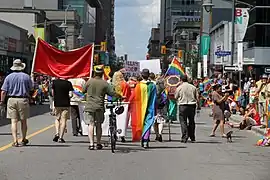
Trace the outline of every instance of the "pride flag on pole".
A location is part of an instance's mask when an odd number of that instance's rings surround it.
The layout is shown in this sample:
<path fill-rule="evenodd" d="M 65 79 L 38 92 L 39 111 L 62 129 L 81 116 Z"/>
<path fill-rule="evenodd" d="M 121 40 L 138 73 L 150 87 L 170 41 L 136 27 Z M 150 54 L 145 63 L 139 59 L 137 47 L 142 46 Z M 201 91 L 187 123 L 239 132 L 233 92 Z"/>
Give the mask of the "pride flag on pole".
<path fill-rule="evenodd" d="M 184 76 L 186 74 L 183 67 L 179 61 L 178 61 L 176 57 L 174 57 L 170 65 L 169 66 L 169 67 L 167 71 L 166 75 L 175 75 Z"/>

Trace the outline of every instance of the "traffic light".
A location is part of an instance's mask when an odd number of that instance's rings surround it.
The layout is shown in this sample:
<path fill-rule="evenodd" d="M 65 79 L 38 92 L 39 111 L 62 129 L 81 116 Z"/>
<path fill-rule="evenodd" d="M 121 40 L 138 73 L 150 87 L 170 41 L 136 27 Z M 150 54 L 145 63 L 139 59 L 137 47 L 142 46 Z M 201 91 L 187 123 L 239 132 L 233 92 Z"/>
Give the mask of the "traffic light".
<path fill-rule="evenodd" d="M 180 58 L 180 60 L 183 56 L 183 50 L 178 50 L 178 58 Z"/>
<path fill-rule="evenodd" d="M 166 54 L 166 46 L 162 45 L 164 46 L 161 46 L 161 54 L 164 54 L 162 55 Z"/>
<path fill-rule="evenodd" d="M 106 52 L 107 50 L 107 42 L 101 42 L 101 46 L 100 50 Z"/>

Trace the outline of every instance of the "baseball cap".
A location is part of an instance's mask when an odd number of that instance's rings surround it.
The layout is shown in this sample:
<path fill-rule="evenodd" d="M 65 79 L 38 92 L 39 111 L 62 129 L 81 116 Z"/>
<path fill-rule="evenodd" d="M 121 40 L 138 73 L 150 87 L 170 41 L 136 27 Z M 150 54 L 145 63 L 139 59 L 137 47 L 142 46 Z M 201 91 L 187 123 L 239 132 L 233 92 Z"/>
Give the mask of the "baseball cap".
<path fill-rule="evenodd" d="M 262 79 L 267 79 L 269 77 L 265 74 L 263 74 L 262 77 Z"/>
<path fill-rule="evenodd" d="M 141 73 L 143 76 L 149 76 L 150 74 L 150 73 L 149 69 L 143 69 Z"/>

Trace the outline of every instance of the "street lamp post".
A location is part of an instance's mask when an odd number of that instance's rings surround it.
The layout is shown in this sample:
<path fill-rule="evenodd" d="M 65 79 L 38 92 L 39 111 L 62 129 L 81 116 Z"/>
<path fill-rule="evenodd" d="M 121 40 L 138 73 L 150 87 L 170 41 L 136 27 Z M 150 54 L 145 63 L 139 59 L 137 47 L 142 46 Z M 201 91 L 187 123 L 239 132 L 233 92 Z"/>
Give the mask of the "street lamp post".
<path fill-rule="evenodd" d="M 64 48 L 66 52 L 68 50 L 67 45 L 68 34 L 67 29 L 68 28 L 67 23 L 67 13 L 70 7 L 71 7 L 70 3 L 69 6 L 68 4 L 65 10 L 65 14 L 64 21 L 59 27 L 63 29 L 65 33 L 65 48 Z"/>
<path fill-rule="evenodd" d="M 183 63 L 186 67 L 187 63 L 188 56 L 189 46 L 189 41 L 188 43 L 189 39 L 189 33 L 184 30 L 180 35 L 185 42 L 185 47 L 186 45 L 185 49 L 184 58 L 184 63 Z"/>
<path fill-rule="evenodd" d="M 232 0 L 232 21 L 231 30 L 232 34 L 231 39 L 231 65 L 235 64 L 234 63 L 234 55 L 235 45 L 234 47 L 235 43 L 235 11 L 236 1 L 234 0 Z"/>
<path fill-rule="evenodd" d="M 210 32 L 212 24 L 211 25 L 212 19 L 212 9 L 214 5 L 212 2 L 212 0 L 205 0 L 203 1 L 202 2 L 202 8 L 201 13 L 202 13 L 201 17 L 203 17 L 203 10 L 204 8 L 207 13 L 210 13 L 209 18 L 209 31 L 208 35 L 210 36 Z M 203 68 L 204 70 L 203 69 L 204 74 L 203 72 L 204 77 L 208 76 L 208 67 L 207 54 L 205 55 L 203 55 Z M 203 45 L 201 44 L 205 42 L 202 42 L 203 23 L 203 19 L 201 19 L 202 23 L 201 21 L 201 26 L 200 41 L 200 45 Z M 209 58 L 210 56 L 210 48 L 209 48 L 208 52 Z M 200 52 L 202 52 L 202 51 L 201 46 L 200 48 Z M 209 45 L 207 46 L 209 47 Z"/>

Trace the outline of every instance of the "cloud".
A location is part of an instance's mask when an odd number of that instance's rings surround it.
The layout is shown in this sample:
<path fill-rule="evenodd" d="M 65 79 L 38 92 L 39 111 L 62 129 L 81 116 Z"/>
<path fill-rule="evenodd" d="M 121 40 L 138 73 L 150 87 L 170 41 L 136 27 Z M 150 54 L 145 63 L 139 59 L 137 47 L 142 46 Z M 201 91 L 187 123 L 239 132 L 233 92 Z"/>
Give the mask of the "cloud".
<path fill-rule="evenodd" d="M 138 4 L 142 5 L 138 7 L 138 16 L 139 16 L 141 21 L 145 26 L 146 27 L 152 27 L 157 25 L 160 21 L 160 1 L 162 0 L 136 0 Z"/>

